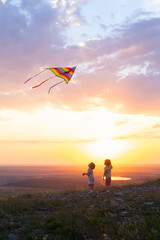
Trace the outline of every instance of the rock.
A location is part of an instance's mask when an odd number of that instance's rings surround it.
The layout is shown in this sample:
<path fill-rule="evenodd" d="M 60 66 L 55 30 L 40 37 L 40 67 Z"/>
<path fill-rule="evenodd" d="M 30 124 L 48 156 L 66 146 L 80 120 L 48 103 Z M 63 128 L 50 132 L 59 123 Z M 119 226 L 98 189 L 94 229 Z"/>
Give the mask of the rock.
<path fill-rule="evenodd" d="M 127 214 L 127 211 L 122 211 L 121 214 L 123 215 Z"/>
<path fill-rule="evenodd" d="M 81 198 L 85 196 L 81 194 L 79 194 L 78 193 L 77 197 Z"/>
<path fill-rule="evenodd" d="M 121 192 L 117 192 L 116 195 L 124 196 L 123 195 L 125 194 Z"/>
<path fill-rule="evenodd" d="M 145 205 L 153 205 L 153 202 L 144 202 Z"/>
<path fill-rule="evenodd" d="M 64 201 L 68 199 L 66 197 L 62 197 L 62 198 L 59 199 L 62 200 Z"/>
<path fill-rule="evenodd" d="M 11 239 L 15 239 L 17 237 L 15 235 L 10 233 L 9 235 L 8 233 L 8 238 Z"/>
<path fill-rule="evenodd" d="M 117 201 L 123 201 L 123 199 L 118 198 Z"/>

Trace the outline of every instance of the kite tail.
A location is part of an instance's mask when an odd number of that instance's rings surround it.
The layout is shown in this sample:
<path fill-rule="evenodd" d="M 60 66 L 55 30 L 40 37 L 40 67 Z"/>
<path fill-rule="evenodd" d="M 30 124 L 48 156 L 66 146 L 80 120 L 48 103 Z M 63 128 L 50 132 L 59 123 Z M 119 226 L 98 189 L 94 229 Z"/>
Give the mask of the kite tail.
<path fill-rule="evenodd" d="M 44 83 L 51 79 L 52 78 L 54 77 L 51 77 L 42 82 L 38 85 L 31 87 L 33 88 L 31 89 L 36 88 L 40 86 Z"/>
<path fill-rule="evenodd" d="M 50 93 L 50 90 L 57 85 L 63 82 L 62 80 L 61 82 L 59 82 L 55 84 L 49 88 L 48 93 Z"/>
<path fill-rule="evenodd" d="M 32 77 L 28 79 L 24 82 L 24 84 L 31 80 L 33 78 L 37 76 L 43 72 L 47 70 L 45 69 L 43 70 Z"/>

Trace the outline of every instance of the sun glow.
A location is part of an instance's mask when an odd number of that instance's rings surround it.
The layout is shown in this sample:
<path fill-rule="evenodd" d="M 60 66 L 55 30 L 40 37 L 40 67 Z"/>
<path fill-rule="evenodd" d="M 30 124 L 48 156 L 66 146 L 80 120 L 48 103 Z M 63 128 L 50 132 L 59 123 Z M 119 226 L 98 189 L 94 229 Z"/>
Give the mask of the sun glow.
<path fill-rule="evenodd" d="M 110 139 L 112 140 L 103 140 L 92 142 L 86 143 L 84 148 L 87 153 L 88 154 L 96 158 L 101 158 L 99 159 L 106 158 L 113 158 L 121 155 L 127 152 L 132 148 L 131 143 L 130 143 L 126 141 L 118 140 L 114 140 Z"/>
<path fill-rule="evenodd" d="M 34 161 L 34 164 L 43 164 L 44 162 L 48 164 L 76 164 L 84 164 L 90 161 L 95 161 L 97 165 L 106 158 L 111 158 L 114 164 L 135 162 L 138 163 L 149 161 L 152 159 L 155 163 L 159 162 L 159 122 L 159 118 L 140 115 L 120 115 L 109 112 L 104 108 L 100 108 L 88 111 L 76 111 L 55 109 L 48 104 L 43 110 L 38 110 L 34 112 L 25 112 L 14 110 L 4 110 L 0 111 L 0 150 L 0 163 L 3 163 L 4 159 L 8 164 L 13 162 L 17 164 L 21 163 L 23 158 L 23 163 L 29 164 Z M 150 137 L 147 141 L 146 136 Z"/>

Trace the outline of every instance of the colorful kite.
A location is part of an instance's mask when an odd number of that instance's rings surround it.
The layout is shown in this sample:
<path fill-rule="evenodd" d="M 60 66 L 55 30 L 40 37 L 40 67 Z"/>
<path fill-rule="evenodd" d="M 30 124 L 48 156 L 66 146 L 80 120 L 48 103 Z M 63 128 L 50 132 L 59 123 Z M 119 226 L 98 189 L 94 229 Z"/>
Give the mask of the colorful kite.
<path fill-rule="evenodd" d="M 28 79 L 24 82 L 24 84 L 31 80 L 33 78 L 37 76 L 43 72 L 47 70 L 51 70 L 56 76 L 62 78 L 64 80 L 65 80 L 66 83 L 68 83 L 73 75 L 76 68 L 76 65 L 75 67 L 69 68 L 70 67 L 58 68 L 46 68 L 42 71 L 38 73 L 32 77 Z M 50 77 L 39 84 L 31 88 L 36 88 L 40 86 L 44 83 L 51 79 L 52 78 L 54 77 Z M 63 82 L 64 81 L 61 81 L 53 85 L 49 88 L 48 93 L 50 93 L 50 90 L 57 85 Z"/>

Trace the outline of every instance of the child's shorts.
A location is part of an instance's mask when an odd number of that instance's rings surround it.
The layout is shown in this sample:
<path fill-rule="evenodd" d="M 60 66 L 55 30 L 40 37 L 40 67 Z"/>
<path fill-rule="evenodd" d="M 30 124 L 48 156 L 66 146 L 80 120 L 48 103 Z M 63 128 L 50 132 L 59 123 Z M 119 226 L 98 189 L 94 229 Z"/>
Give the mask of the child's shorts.
<path fill-rule="evenodd" d="M 94 178 L 90 178 L 88 181 L 88 185 L 89 187 L 93 187 L 94 185 Z"/>
<path fill-rule="evenodd" d="M 106 178 L 106 186 L 109 187 L 111 183 L 111 178 Z"/>

